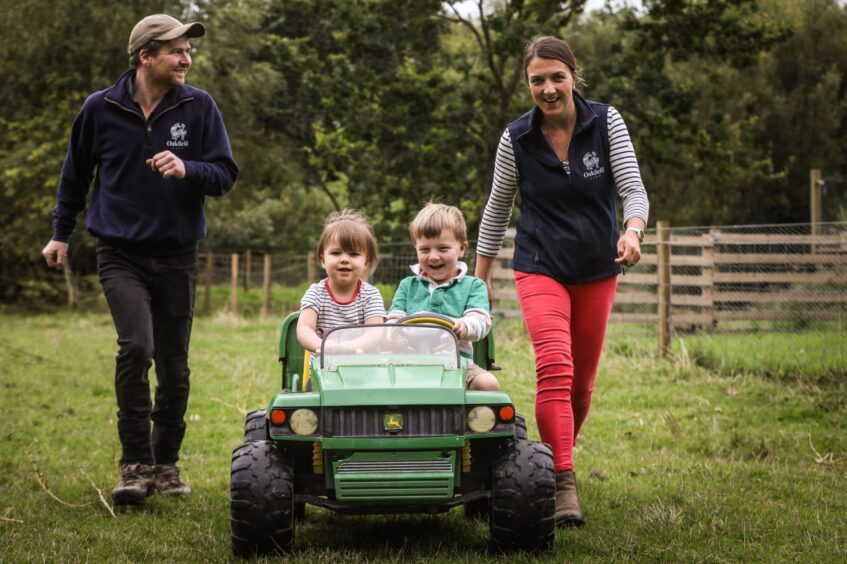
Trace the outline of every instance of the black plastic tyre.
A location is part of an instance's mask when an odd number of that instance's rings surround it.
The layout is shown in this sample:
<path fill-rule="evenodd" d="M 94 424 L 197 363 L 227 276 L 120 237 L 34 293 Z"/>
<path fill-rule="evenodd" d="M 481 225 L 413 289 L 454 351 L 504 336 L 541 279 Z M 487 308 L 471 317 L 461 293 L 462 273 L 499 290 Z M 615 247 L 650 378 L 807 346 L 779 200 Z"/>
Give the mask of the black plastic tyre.
<path fill-rule="evenodd" d="M 293 544 L 295 529 L 293 476 L 291 463 L 271 441 L 255 441 L 237 447 L 232 454 L 230 500 L 232 551 L 237 556 L 243 556 L 289 551 Z"/>
<path fill-rule="evenodd" d="M 468 503 L 463 506 L 464 517 L 469 520 L 480 520 L 489 518 L 491 504 L 490 499 L 482 499 Z M 528 435 L 526 422 L 524 416 L 519 413 L 515 413 L 515 439 L 528 440 Z"/>
<path fill-rule="evenodd" d="M 266 409 L 258 409 L 250 412 L 246 415 L 244 437 L 244 442 L 247 443 L 259 440 L 268 440 Z"/>
<path fill-rule="evenodd" d="M 552 452 L 546 444 L 516 439 L 509 442 L 498 455 L 493 467 L 490 530 L 492 544 L 499 550 L 517 550 L 536 551 L 549 550 L 553 545 L 555 533 L 555 475 Z"/>
<path fill-rule="evenodd" d="M 528 440 L 528 435 L 526 421 L 523 415 L 516 413 L 515 416 L 515 438 L 518 439 Z"/>

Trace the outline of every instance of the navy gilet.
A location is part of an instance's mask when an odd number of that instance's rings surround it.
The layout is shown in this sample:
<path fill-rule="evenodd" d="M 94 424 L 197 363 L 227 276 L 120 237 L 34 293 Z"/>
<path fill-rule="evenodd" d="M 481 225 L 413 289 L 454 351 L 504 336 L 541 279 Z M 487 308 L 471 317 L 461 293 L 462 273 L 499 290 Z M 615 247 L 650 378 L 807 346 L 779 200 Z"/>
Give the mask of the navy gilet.
<path fill-rule="evenodd" d="M 544 274 L 566 284 L 587 283 L 619 274 L 622 268 L 613 261 L 617 255 L 617 244 L 620 234 L 616 205 L 616 191 L 611 169 L 607 115 L 608 105 L 585 100 L 574 93 L 577 120 L 568 150 L 569 175 L 540 130 L 541 111 L 536 107 L 508 125 L 519 176 L 521 200 L 515 243 L 513 266 L 515 271 Z"/>

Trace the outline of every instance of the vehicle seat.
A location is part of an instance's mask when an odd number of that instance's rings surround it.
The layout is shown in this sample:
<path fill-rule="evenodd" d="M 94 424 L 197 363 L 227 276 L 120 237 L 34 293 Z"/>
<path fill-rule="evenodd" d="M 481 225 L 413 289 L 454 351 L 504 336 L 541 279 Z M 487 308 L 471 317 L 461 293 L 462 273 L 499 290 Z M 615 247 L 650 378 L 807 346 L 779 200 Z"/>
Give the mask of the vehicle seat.
<path fill-rule="evenodd" d="M 303 387 L 304 380 L 303 376 L 306 359 L 306 352 L 297 339 L 296 331 L 299 312 L 293 312 L 286 317 L 281 327 L 279 343 L 279 360 L 282 365 L 282 388 L 293 391 L 300 391 Z"/>
<path fill-rule="evenodd" d="M 493 327 L 485 339 L 480 340 L 473 343 L 473 362 L 477 365 L 484 368 L 489 371 L 498 371 L 502 368 L 495 363 L 495 345 Z"/>

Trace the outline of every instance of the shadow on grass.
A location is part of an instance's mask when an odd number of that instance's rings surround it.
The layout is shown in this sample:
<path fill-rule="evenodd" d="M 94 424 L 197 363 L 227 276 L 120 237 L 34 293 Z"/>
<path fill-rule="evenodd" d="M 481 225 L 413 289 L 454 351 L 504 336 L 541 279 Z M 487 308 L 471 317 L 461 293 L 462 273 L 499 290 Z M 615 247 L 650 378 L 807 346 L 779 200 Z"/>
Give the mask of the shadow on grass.
<path fill-rule="evenodd" d="M 396 554 L 400 551 L 410 554 L 447 557 L 457 553 L 481 556 L 489 554 L 488 524 L 482 521 L 465 521 L 460 510 L 438 515 L 406 515 L 348 516 L 307 508 L 306 518 L 298 524 L 294 553 L 326 550 L 341 551 L 347 550 L 375 557 L 387 554 Z"/>

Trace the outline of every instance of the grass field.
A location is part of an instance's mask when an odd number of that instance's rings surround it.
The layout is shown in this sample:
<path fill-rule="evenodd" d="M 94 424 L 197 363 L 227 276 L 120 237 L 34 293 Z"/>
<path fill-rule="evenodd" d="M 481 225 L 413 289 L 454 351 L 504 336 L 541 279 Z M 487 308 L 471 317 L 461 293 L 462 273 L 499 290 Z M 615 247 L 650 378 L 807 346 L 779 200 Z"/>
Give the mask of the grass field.
<path fill-rule="evenodd" d="M 521 562 L 659 561 L 842 562 L 847 559 L 847 383 L 838 352 L 815 363 L 802 364 L 793 378 L 787 370 L 775 378 L 756 369 L 772 361 L 760 354 L 753 336 L 733 335 L 730 341 L 688 338 L 676 343 L 672 360 L 656 360 L 654 334 L 612 329 L 598 379 L 593 408 L 574 456 L 588 523 L 584 529 L 559 531 L 551 554 L 498 556 L 487 551 L 487 525 L 465 522 L 459 510 L 441 516 L 344 517 L 310 507 L 298 528 L 294 560 L 331 562 L 416 561 L 475 562 L 482 560 Z M 151 498 L 143 510 L 112 514 L 97 493 L 107 496 L 117 477 L 118 446 L 113 385 L 114 333 L 107 314 L 62 314 L 29 316 L 0 314 L 0 543 L 0 561 L 230 561 L 228 502 L 230 452 L 240 442 L 244 412 L 264 405 L 279 384 L 276 348 L 279 320 L 239 319 L 223 315 L 196 318 L 191 358 L 193 383 L 181 464 L 195 494 L 185 499 Z M 532 355 L 522 328 L 516 321 L 496 321 L 501 383 L 530 422 L 530 435 L 534 437 Z"/>

